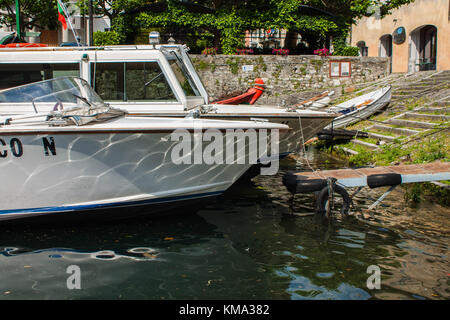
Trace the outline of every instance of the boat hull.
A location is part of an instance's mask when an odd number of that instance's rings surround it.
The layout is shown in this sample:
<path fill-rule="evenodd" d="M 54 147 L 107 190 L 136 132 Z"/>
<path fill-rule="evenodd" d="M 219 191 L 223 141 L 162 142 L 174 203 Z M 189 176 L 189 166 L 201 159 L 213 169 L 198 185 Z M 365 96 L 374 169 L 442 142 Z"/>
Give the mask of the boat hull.
<path fill-rule="evenodd" d="M 324 128 L 327 129 L 336 129 L 343 128 L 350 125 L 360 121 L 366 119 L 372 115 L 386 107 L 390 103 L 391 99 L 391 88 L 387 87 L 379 91 L 378 95 L 379 94 L 373 102 L 368 105 L 351 112 L 338 117 L 329 125 Z M 349 108 L 352 105 L 357 105 L 362 102 L 367 98 L 364 97 L 370 97 L 370 95 L 366 95 L 350 101 L 349 101 L 342 105 L 346 104 Z"/>
<path fill-rule="evenodd" d="M 206 114 L 201 117 L 208 119 L 243 121 L 248 121 L 253 118 L 257 118 L 259 117 L 268 120 L 273 123 L 284 124 L 290 128 L 289 132 L 280 138 L 279 151 L 280 158 L 290 154 L 300 152 L 303 144 L 304 143 L 315 136 L 319 131 L 332 122 L 333 117 L 322 117 L 318 116 L 314 117 L 302 117 L 301 115 L 283 116 L 284 115 L 276 116 L 266 116 L 262 114 L 250 117 L 236 115 Z"/>
<path fill-rule="evenodd" d="M 100 209 L 168 204 L 183 201 L 207 198 L 219 195 L 229 188 L 252 164 L 248 161 L 242 164 L 213 163 L 209 165 L 202 161 L 197 164 L 175 164 L 172 152 L 177 144 L 168 132 L 152 132 L 84 133 L 86 134 L 50 132 L 35 134 L 0 133 L 0 168 L 4 182 L 0 186 L 2 197 L 0 201 L 0 220 L 6 220 L 66 212 L 79 212 Z"/>

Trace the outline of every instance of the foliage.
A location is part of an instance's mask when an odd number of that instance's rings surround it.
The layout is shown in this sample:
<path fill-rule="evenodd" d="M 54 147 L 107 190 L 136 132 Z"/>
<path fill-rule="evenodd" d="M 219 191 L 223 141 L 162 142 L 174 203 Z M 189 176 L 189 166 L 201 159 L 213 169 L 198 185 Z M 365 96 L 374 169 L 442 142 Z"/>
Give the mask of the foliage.
<path fill-rule="evenodd" d="M 348 46 L 347 41 L 347 34 L 348 33 L 343 30 L 342 29 L 343 32 L 334 38 L 333 41 L 334 50 L 333 55 L 336 56 L 358 56 L 359 54 L 360 49 L 357 47 Z"/>
<path fill-rule="evenodd" d="M 93 14 L 97 17 L 103 17 L 105 16 L 109 18 L 113 27 L 116 19 L 123 11 L 148 2 L 149 1 L 129 0 L 92 0 Z M 82 14 L 88 15 L 89 5 L 89 0 L 78 0 L 76 3 Z"/>
<path fill-rule="evenodd" d="M 21 31 L 32 29 L 35 27 L 43 29 L 43 28 L 47 28 L 51 30 L 57 29 L 58 25 L 58 19 L 57 2 L 54 0 L 20 0 L 20 10 L 21 14 L 20 19 L 21 27 Z M 15 29 L 16 27 L 16 23 L 15 0 L 0 0 L 0 26 L 6 26 Z M 64 4 L 68 2 L 68 0 L 63 0 Z"/>
<path fill-rule="evenodd" d="M 202 55 L 213 55 L 217 54 L 217 48 L 206 48 L 202 51 Z"/>
<path fill-rule="evenodd" d="M 344 29 L 346 33 L 351 23 L 361 16 L 372 14 L 374 6 L 379 5 L 379 11 L 381 15 L 388 14 L 390 10 L 414 0 L 392 0 L 388 1 L 372 0 L 219 0 L 189 0 L 190 6 L 186 5 L 186 1 L 174 0 L 93 0 L 94 15 L 99 16 L 107 16 L 111 21 L 111 28 L 120 35 L 121 42 L 132 42 L 139 29 L 162 28 L 169 33 L 191 33 L 205 41 L 212 35 L 214 43 L 202 43 L 201 50 L 207 46 L 218 47 L 224 54 L 234 54 L 237 48 L 243 48 L 242 38 L 246 30 L 267 29 L 283 29 L 287 31 L 300 32 L 303 40 L 309 44 L 309 48 L 323 48 L 328 35 L 340 35 Z M 23 21 L 28 21 L 23 28 L 40 27 L 54 29 L 58 26 L 57 21 L 56 0 L 21 0 Z M 14 0 L 0 0 L 0 6 L 6 13 L 0 14 L 0 23 L 10 26 L 15 26 L 14 5 Z M 77 4 L 81 13 L 86 15 L 88 11 L 88 0 L 78 0 Z M 147 5 L 167 4 L 167 9 L 161 10 L 152 10 Z M 191 10 L 193 6 L 203 6 L 204 10 Z M 302 5 L 306 5 L 320 10 L 305 9 Z M 208 37 L 202 38 L 203 34 L 207 33 Z"/>
<path fill-rule="evenodd" d="M 357 47 L 349 46 L 337 46 L 339 47 L 335 47 L 334 50 L 333 55 L 336 56 L 358 56 L 359 54 L 359 50 L 361 50 Z"/>
<path fill-rule="evenodd" d="M 94 46 L 101 46 L 116 45 L 120 44 L 120 37 L 118 33 L 114 31 L 110 31 L 104 32 L 98 31 L 93 33 Z"/>
<path fill-rule="evenodd" d="M 213 33 L 215 42 L 214 46 L 220 48 L 224 54 L 234 54 L 237 48 L 241 48 L 243 36 L 246 30 L 266 29 L 306 30 L 312 34 L 317 34 L 324 40 L 328 32 L 335 32 L 339 29 L 338 25 L 327 17 L 314 17 L 302 15 L 298 12 L 298 5 L 301 1 L 248 0 L 243 6 L 242 1 L 222 1 L 218 0 L 210 1 L 190 1 L 216 10 L 212 13 L 192 13 L 178 1 L 168 0 L 168 11 L 161 13 L 142 12 L 136 19 L 136 28 L 140 25 L 145 27 L 160 26 L 168 30 L 193 29 Z"/>

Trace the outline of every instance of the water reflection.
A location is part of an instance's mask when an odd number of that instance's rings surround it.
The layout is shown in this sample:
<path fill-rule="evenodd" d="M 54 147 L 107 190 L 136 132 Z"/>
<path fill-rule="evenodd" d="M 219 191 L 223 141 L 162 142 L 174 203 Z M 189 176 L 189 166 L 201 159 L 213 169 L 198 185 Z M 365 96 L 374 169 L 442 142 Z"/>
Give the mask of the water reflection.
<path fill-rule="evenodd" d="M 421 208 L 421 217 L 398 202 L 400 195 L 394 196 L 373 220 L 363 221 L 353 217 L 337 223 L 328 224 L 320 222 L 314 216 L 298 217 L 292 216 L 289 207 L 290 195 L 281 183 L 283 172 L 298 169 L 302 163 L 288 158 L 282 165 L 280 175 L 273 177 L 259 177 L 252 182 L 240 182 L 224 195 L 195 213 L 183 214 L 188 208 L 181 208 L 178 215 L 155 218 L 148 218 L 80 225 L 30 226 L 0 226 L 0 299 L 191 299 L 386 299 L 445 299 L 449 297 L 448 280 L 448 222 L 444 222 L 445 208 Z M 371 265 L 379 265 L 382 271 L 382 290 L 369 290 L 366 284 L 368 276 L 366 268 Z M 77 264 L 81 270 L 81 290 L 67 290 L 67 267 Z M 295 197 L 295 206 L 307 212 L 313 209 L 313 194 Z M 311 165 L 319 165 L 312 160 L 322 157 L 319 162 L 332 166 L 334 160 L 311 152 Z M 430 220 L 440 222 L 441 226 L 430 224 Z"/>

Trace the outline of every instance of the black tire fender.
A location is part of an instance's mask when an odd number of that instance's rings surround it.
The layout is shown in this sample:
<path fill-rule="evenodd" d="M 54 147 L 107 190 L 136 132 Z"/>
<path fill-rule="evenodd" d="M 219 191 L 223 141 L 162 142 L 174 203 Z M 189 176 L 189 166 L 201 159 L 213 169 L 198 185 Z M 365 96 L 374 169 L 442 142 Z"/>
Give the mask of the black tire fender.
<path fill-rule="evenodd" d="M 339 194 L 342 198 L 343 200 L 343 204 L 341 208 L 341 212 L 339 212 L 343 215 L 348 215 L 351 203 L 351 200 L 349 195 L 347 191 L 342 187 L 338 185 L 334 185 L 334 192 Z M 320 192 L 317 199 L 317 210 L 319 214 L 324 215 L 326 214 L 326 205 L 329 198 L 329 191 L 328 186 L 325 186 Z"/>
<path fill-rule="evenodd" d="M 402 182 L 402 178 L 400 174 L 394 173 L 388 173 L 384 174 L 381 174 L 371 175 L 367 177 L 367 183 L 370 188 L 376 188 L 386 186 L 391 186 L 400 185 Z"/>
<path fill-rule="evenodd" d="M 316 192 L 321 190 L 325 187 L 327 186 L 327 181 L 323 179 L 311 179 L 305 180 L 301 179 L 297 179 L 296 191 L 297 193 Z"/>
<path fill-rule="evenodd" d="M 322 179 L 303 179 L 301 175 L 296 174 L 289 172 L 283 176 L 283 184 L 285 185 L 289 192 L 294 193 L 292 194 L 301 193 L 314 192 L 322 190 L 327 184 L 326 180 Z"/>

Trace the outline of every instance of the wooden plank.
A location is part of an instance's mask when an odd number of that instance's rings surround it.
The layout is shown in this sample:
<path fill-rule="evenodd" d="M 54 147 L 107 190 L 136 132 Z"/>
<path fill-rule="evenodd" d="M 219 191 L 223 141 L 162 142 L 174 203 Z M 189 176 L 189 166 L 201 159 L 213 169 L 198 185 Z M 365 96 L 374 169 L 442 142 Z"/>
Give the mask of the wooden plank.
<path fill-rule="evenodd" d="M 403 165 L 369 168 L 347 169 L 343 169 L 308 172 L 300 172 L 295 174 L 297 177 L 297 182 L 320 179 L 325 180 L 329 178 L 335 178 L 339 184 L 345 187 L 362 187 L 367 186 L 367 177 L 373 175 L 391 174 L 393 173 L 402 175 L 402 183 L 431 182 L 435 181 L 450 180 L 450 162 L 437 162 L 426 164 Z"/>

